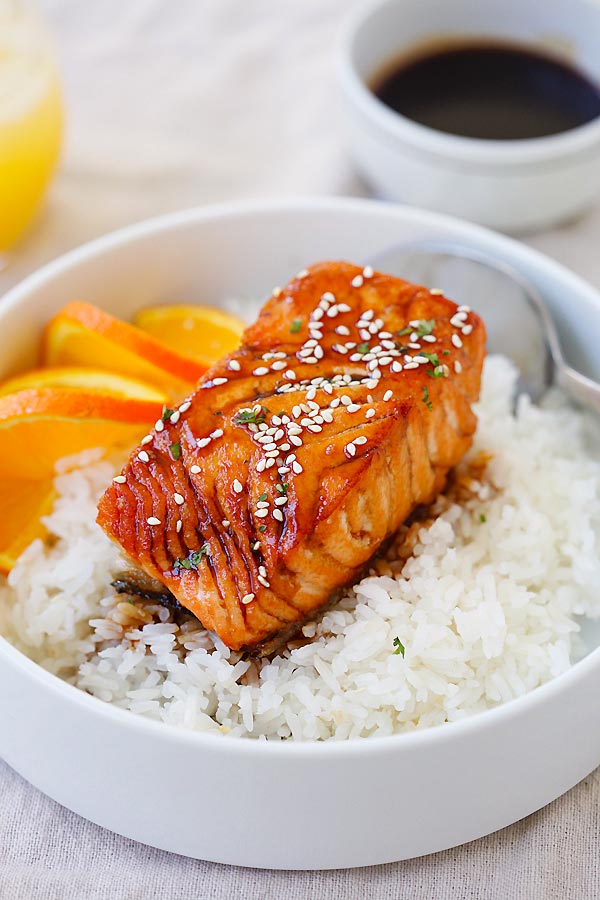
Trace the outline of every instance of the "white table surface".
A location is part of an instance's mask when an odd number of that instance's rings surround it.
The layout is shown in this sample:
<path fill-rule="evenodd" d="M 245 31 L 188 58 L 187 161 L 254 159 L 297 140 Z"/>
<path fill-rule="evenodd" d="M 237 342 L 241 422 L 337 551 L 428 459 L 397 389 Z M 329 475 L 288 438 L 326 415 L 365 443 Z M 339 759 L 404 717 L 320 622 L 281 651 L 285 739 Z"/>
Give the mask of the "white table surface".
<path fill-rule="evenodd" d="M 0 292 L 52 257 L 106 231 L 152 215 L 191 205 L 246 198 L 367 193 L 351 166 L 340 137 L 331 50 L 340 21 L 356 0 L 108 0 L 38 0 L 55 32 L 67 98 L 69 125 L 62 165 L 41 217 L 0 276 Z M 181 858 L 139 845 L 93 826 L 44 797 L 0 762 L 0 900 L 188 900 L 255 898 L 340 900 L 497 898 L 501 900 L 591 900 L 600 897 L 600 776 L 595 773 L 562 798 L 526 820 L 478 842 L 427 858 L 369 869 L 314 873 L 288 873 L 246 870 Z M 529 236 L 528 241 L 600 286 L 600 206 L 587 217 L 548 233 Z M 565 739 L 557 722 L 556 754 Z"/>

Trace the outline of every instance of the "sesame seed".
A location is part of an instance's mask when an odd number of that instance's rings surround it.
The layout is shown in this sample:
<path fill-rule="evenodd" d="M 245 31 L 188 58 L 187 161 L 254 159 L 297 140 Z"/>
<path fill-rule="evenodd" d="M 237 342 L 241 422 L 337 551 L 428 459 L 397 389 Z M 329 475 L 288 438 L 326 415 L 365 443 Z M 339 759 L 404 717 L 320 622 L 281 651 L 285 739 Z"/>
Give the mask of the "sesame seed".
<path fill-rule="evenodd" d="M 282 451 L 286 451 L 290 449 L 290 444 L 286 442 L 285 442 L 280 445 L 280 450 Z"/>
<path fill-rule="evenodd" d="M 268 509 L 265 507 L 258 509 L 257 510 L 255 514 L 257 518 L 263 518 L 267 516 L 268 514 Z"/>
<path fill-rule="evenodd" d="M 314 433 L 318 433 L 322 431 L 322 427 L 320 425 L 316 424 L 312 424 L 306 427 L 308 428 L 306 429 Z"/>
<path fill-rule="evenodd" d="M 430 290 L 430 294 L 433 295 L 443 295 L 443 291 L 441 289 L 437 288 L 433 288 Z"/>
<path fill-rule="evenodd" d="M 350 335 L 350 331 L 348 327 L 344 325 L 340 325 L 335 328 L 335 333 L 342 336 L 348 336 Z"/>
<path fill-rule="evenodd" d="M 312 356 L 304 359 L 304 362 L 308 364 L 315 364 L 318 362 L 318 358 L 316 356 Z"/>
<path fill-rule="evenodd" d="M 293 370 L 289 369 L 285 371 L 284 376 L 287 379 L 291 381 L 296 379 L 296 374 Z"/>
<path fill-rule="evenodd" d="M 276 506 L 281 506 L 286 504 L 287 502 L 287 496 L 283 496 L 278 498 L 274 501 Z"/>
<path fill-rule="evenodd" d="M 462 341 L 458 334 L 454 333 L 453 333 L 451 337 L 452 344 L 457 348 L 459 348 L 459 349 L 463 346 Z"/>
<path fill-rule="evenodd" d="M 454 363 L 454 369 L 457 374 L 461 373 L 462 369 L 462 367 L 461 363 L 457 360 L 455 360 Z"/>
<path fill-rule="evenodd" d="M 183 496 L 182 495 L 178 493 L 174 493 L 173 498 L 176 504 L 179 505 L 183 505 L 185 501 Z"/>
<path fill-rule="evenodd" d="M 316 388 L 312 387 L 308 392 L 307 390 L 306 396 L 307 400 L 313 400 L 316 396 Z"/>
<path fill-rule="evenodd" d="M 266 375 L 269 371 L 267 367 L 259 367 L 253 370 L 253 375 L 258 376 L 262 376 Z"/>
<path fill-rule="evenodd" d="M 181 530 L 183 525 L 182 520 L 178 520 L 176 524 L 176 532 L 179 533 L 180 533 Z"/>
<path fill-rule="evenodd" d="M 226 519 L 223 519 L 222 522 L 222 526 L 226 528 L 229 527 L 230 523 L 230 521 Z"/>
<path fill-rule="evenodd" d="M 233 483 L 233 488 L 236 493 L 241 493 L 243 489 L 242 485 L 238 479 L 235 479 Z"/>
<path fill-rule="evenodd" d="M 273 415 L 271 419 L 272 424 L 278 426 L 282 424 L 282 418 L 277 415 Z"/>
<path fill-rule="evenodd" d="M 197 439 L 196 443 L 197 443 L 198 448 L 202 449 L 203 448 L 207 446 L 211 442 L 211 438 L 210 437 L 206 437 L 206 438 Z"/>
<path fill-rule="evenodd" d="M 417 369 L 419 365 L 419 363 L 410 361 L 412 362 L 406 362 L 404 368 L 407 370 Z"/>
<path fill-rule="evenodd" d="M 324 313 L 322 309 L 318 308 L 312 312 L 311 317 L 313 321 L 318 321 L 323 317 Z"/>
<path fill-rule="evenodd" d="M 471 325 L 465 325 L 461 330 L 462 334 L 466 336 L 470 334 L 473 330 L 473 326 Z"/>
<path fill-rule="evenodd" d="M 275 463 L 275 459 L 271 458 L 270 458 L 266 460 L 265 467 L 267 469 L 271 468 Z"/>
<path fill-rule="evenodd" d="M 161 524 L 161 520 L 155 516 L 151 516 L 146 519 L 148 525 L 153 526 L 157 526 Z"/>
<path fill-rule="evenodd" d="M 201 470 L 200 466 L 196 465 L 192 465 L 190 468 L 190 473 L 193 474 L 198 474 L 202 471 Z"/>
<path fill-rule="evenodd" d="M 153 439 L 152 435 L 146 435 L 141 441 L 141 445 L 146 445 L 152 441 Z"/>
<path fill-rule="evenodd" d="M 144 463 L 148 463 L 149 461 L 149 456 L 147 452 L 145 451 L 140 451 L 138 455 L 138 459 Z"/>
<path fill-rule="evenodd" d="M 302 279 L 308 276 L 310 274 L 309 273 L 308 269 L 304 268 L 296 275 L 297 280 L 298 279 Z"/>
<path fill-rule="evenodd" d="M 303 472 L 303 468 L 300 463 L 295 460 L 292 463 L 292 468 L 294 473 L 296 474 L 300 474 Z"/>
<path fill-rule="evenodd" d="M 333 415 L 330 411 L 326 410 L 322 410 L 321 416 L 324 422 L 329 423 L 333 422 Z"/>
<path fill-rule="evenodd" d="M 381 336 L 387 333 L 381 332 L 378 336 L 381 341 L 382 346 L 386 349 L 391 350 L 395 350 L 395 344 L 393 341 Z"/>
<path fill-rule="evenodd" d="M 372 408 L 367 410 L 365 415 L 367 419 L 372 418 L 375 414 L 375 409 Z"/>
<path fill-rule="evenodd" d="M 177 410 L 170 416 L 170 420 L 169 420 L 172 425 L 177 424 L 180 418 L 180 412 Z"/>
<path fill-rule="evenodd" d="M 383 366 L 389 365 L 392 361 L 392 357 L 390 356 L 384 356 L 379 358 L 379 364 Z"/>
<path fill-rule="evenodd" d="M 241 366 L 239 362 L 237 360 L 233 359 L 229 361 L 228 367 L 229 369 L 235 371 L 239 372 L 241 370 Z"/>
<path fill-rule="evenodd" d="M 122 484 L 126 483 L 126 477 L 122 475 L 118 475 L 113 478 L 113 482 L 114 482 L 118 484 Z"/>
<path fill-rule="evenodd" d="M 329 405 L 331 409 L 333 409 L 337 408 L 340 404 L 340 399 L 341 398 L 337 397 L 331 401 Z"/>
<path fill-rule="evenodd" d="M 223 436 L 224 432 L 223 429 L 217 429 L 211 433 L 210 436 L 213 439 L 217 439 Z"/>
<path fill-rule="evenodd" d="M 271 441 L 263 444 L 263 450 L 267 453 L 272 451 L 276 449 L 277 445 L 275 442 Z"/>
<path fill-rule="evenodd" d="M 262 576 L 259 575 L 258 578 L 259 583 L 266 588 L 270 588 L 270 584 L 267 579 Z"/>
<path fill-rule="evenodd" d="M 388 390 L 384 393 L 383 398 L 384 402 L 387 402 L 392 399 L 393 395 L 393 391 L 392 390 Z"/>
<path fill-rule="evenodd" d="M 365 382 L 365 383 L 367 387 L 371 390 L 377 388 L 378 384 L 378 383 L 377 379 L 371 378 Z"/>
<path fill-rule="evenodd" d="M 418 342 L 412 341 L 410 342 L 409 342 L 408 346 L 412 349 L 418 350 L 422 348 L 420 346 Z"/>
<path fill-rule="evenodd" d="M 256 468 L 258 473 L 259 472 L 263 472 L 265 468 L 266 464 L 266 460 L 262 457 L 257 464 Z"/>
<path fill-rule="evenodd" d="M 282 466 L 278 468 L 278 474 L 282 476 L 289 473 L 290 469 L 288 466 Z"/>
<path fill-rule="evenodd" d="M 271 364 L 271 370 L 274 371 L 281 371 L 281 370 L 285 369 L 286 365 L 285 361 L 279 360 L 277 360 Z"/>
<path fill-rule="evenodd" d="M 256 541 L 252 546 L 252 550 L 256 552 L 259 548 L 260 550 L 261 545 L 259 541 Z"/>
<path fill-rule="evenodd" d="M 472 310 L 469 306 L 465 305 L 462 305 L 458 306 L 458 312 L 463 312 L 468 313 Z"/>
<path fill-rule="evenodd" d="M 433 343 L 437 340 L 435 336 L 433 335 L 423 335 L 421 339 L 422 340 L 429 343 Z"/>
<path fill-rule="evenodd" d="M 247 593 L 249 594 L 244 595 L 241 599 L 242 604 L 247 605 L 251 603 L 254 599 L 256 594 L 252 593 Z"/>
<path fill-rule="evenodd" d="M 333 304 L 329 309 L 328 308 L 327 315 L 329 318 L 333 318 L 337 317 L 338 313 L 338 309 L 337 305 Z"/>
<path fill-rule="evenodd" d="M 335 302 L 335 295 L 331 292 L 326 292 L 321 296 L 321 300 L 327 302 Z"/>
<path fill-rule="evenodd" d="M 366 341 L 370 340 L 371 334 L 369 330 L 362 328 L 359 332 L 360 337 L 365 341 Z"/>
<path fill-rule="evenodd" d="M 392 372 L 397 373 L 401 372 L 403 367 L 401 363 L 397 361 L 394 361 L 391 366 L 391 368 Z"/>
<path fill-rule="evenodd" d="M 360 405 L 356 404 L 351 404 L 346 407 L 347 412 L 351 414 L 356 412 L 360 410 Z"/>
<path fill-rule="evenodd" d="M 369 279 L 373 277 L 374 271 L 372 267 L 368 265 L 369 266 L 365 266 L 362 273 L 364 278 Z"/>
<path fill-rule="evenodd" d="M 155 426 L 154 427 L 157 432 L 162 432 L 164 429 L 164 422 L 160 419 L 155 422 Z"/>
<path fill-rule="evenodd" d="M 343 345 L 338 343 L 333 345 L 332 348 L 333 351 L 343 355 L 346 355 L 348 352 L 347 348 Z"/>
<path fill-rule="evenodd" d="M 358 362 L 362 360 L 362 355 L 358 353 L 357 353 L 350 355 L 349 360 L 353 362 Z"/>
<path fill-rule="evenodd" d="M 322 359 L 324 355 L 324 352 L 322 347 L 317 345 L 314 349 L 314 356 L 318 359 Z"/>
<path fill-rule="evenodd" d="M 353 442 L 356 445 L 363 445 L 368 442 L 367 441 L 367 437 L 365 436 L 360 436 L 356 438 L 355 438 Z"/>
<path fill-rule="evenodd" d="M 362 319 L 366 320 L 364 321 L 369 321 L 373 319 L 374 315 L 374 310 L 372 309 L 367 309 L 362 315 Z"/>
<path fill-rule="evenodd" d="M 284 517 L 282 512 L 281 510 L 277 508 L 278 509 L 274 509 L 272 514 L 274 519 L 275 519 L 280 522 L 284 522 Z"/>
<path fill-rule="evenodd" d="M 302 442 L 303 443 L 301 438 L 294 434 L 290 435 L 289 439 L 291 443 L 295 446 L 302 446 Z"/>
<path fill-rule="evenodd" d="M 218 378 L 214 378 L 212 382 L 214 386 L 220 386 L 228 382 L 228 379 L 225 377 L 216 377 Z"/>
<path fill-rule="evenodd" d="M 258 501 L 256 505 L 257 509 L 267 509 L 270 505 L 269 501 Z"/>
<path fill-rule="evenodd" d="M 286 465 L 288 465 L 292 463 L 296 458 L 296 454 L 292 453 L 287 456 L 285 461 Z"/>
<path fill-rule="evenodd" d="M 356 452 L 356 448 L 353 443 L 348 443 L 345 447 L 345 451 L 348 456 L 352 457 L 354 456 Z"/>
<path fill-rule="evenodd" d="M 352 279 L 351 284 L 354 287 L 358 288 L 362 287 L 364 283 L 364 279 L 361 275 L 357 275 Z"/>
<path fill-rule="evenodd" d="M 415 355 L 413 358 L 413 362 L 415 362 L 419 364 L 424 364 L 430 361 L 426 357 L 419 355 Z"/>

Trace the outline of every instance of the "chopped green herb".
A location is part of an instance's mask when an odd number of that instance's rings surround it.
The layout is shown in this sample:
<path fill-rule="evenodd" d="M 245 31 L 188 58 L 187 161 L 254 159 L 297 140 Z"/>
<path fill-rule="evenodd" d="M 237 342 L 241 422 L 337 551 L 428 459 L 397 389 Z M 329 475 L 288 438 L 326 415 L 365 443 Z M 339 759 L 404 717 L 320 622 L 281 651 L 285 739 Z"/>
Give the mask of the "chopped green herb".
<path fill-rule="evenodd" d="M 429 393 L 427 385 L 423 385 L 423 396 L 422 401 L 426 406 L 429 411 L 432 411 L 433 406 L 431 401 L 429 397 Z"/>
<path fill-rule="evenodd" d="M 398 637 L 395 637 L 393 641 L 393 646 L 395 646 L 394 655 L 401 655 L 404 659 L 405 653 L 405 647 Z"/>
<path fill-rule="evenodd" d="M 431 353 L 423 351 L 420 351 L 420 355 L 424 357 L 435 367 L 440 367 L 440 362 L 437 353 Z"/>
<path fill-rule="evenodd" d="M 191 551 L 187 557 L 181 557 L 176 559 L 173 565 L 173 571 L 179 571 L 182 569 L 189 570 L 197 570 L 199 564 L 204 556 L 208 554 L 208 545 L 205 543 L 199 550 Z"/>
<path fill-rule="evenodd" d="M 295 333 L 299 332 L 302 326 L 302 320 L 301 318 L 297 318 L 292 321 L 290 329 L 290 333 Z"/>
<path fill-rule="evenodd" d="M 222 410 L 218 410 L 213 413 L 213 415 L 218 416 L 222 415 L 223 413 L 223 411 Z"/>
<path fill-rule="evenodd" d="M 416 329 L 415 329 L 419 337 L 422 337 L 431 335 L 434 329 L 436 324 L 435 320 L 422 320 L 418 322 Z"/>
<path fill-rule="evenodd" d="M 259 502 L 263 502 L 267 500 L 267 495 L 266 493 L 262 493 L 259 497 Z"/>
<path fill-rule="evenodd" d="M 410 326 L 408 326 L 398 331 L 397 330 L 395 334 L 398 336 L 404 336 L 412 333 L 414 329 Z"/>
<path fill-rule="evenodd" d="M 287 494 L 288 488 L 288 484 L 286 483 L 276 483 L 276 488 L 279 493 L 283 495 Z"/>
<path fill-rule="evenodd" d="M 261 533 L 265 531 L 267 526 L 263 524 L 259 526 L 259 530 Z"/>
<path fill-rule="evenodd" d="M 450 350 L 448 349 L 444 349 L 443 352 L 443 356 L 446 356 L 450 354 Z"/>
<path fill-rule="evenodd" d="M 265 406 L 261 406 L 258 412 L 255 407 L 251 410 L 241 410 L 234 418 L 234 424 L 260 424 L 264 422 L 266 417 L 266 413 L 270 411 Z"/>
<path fill-rule="evenodd" d="M 356 348 L 356 352 L 361 354 L 365 354 L 369 352 L 370 347 L 368 342 L 366 342 L 359 344 Z"/>
<path fill-rule="evenodd" d="M 487 517 L 485 516 L 486 515 L 482 513 L 479 515 L 479 519 L 481 523 L 485 523 L 487 521 Z"/>
<path fill-rule="evenodd" d="M 401 353 L 405 353 L 411 350 L 411 349 L 408 345 L 404 345 L 399 342 L 395 342 L 396 349 Z"/>
<path fill-rule="evenodd" d="M 438 378 L 445 377 L 445 371 L 442 365 L 437 365 L 434 369 L 430 369 L 426 370 L 426 374 L 434 378 Z"/>
<path fill-rule="evenodd" d="M 170 449 L 172 455 L 175 460 L 179 460 L 181 453 L 181 445 L 180 441 L 175 443 L 171 444 Z"/>
<path fill-rule="evenodd" d="M 165 405 L 164 404 L 162 410 L 161 419 L 164 423 L 165 422 L 173 415 L 174 411 L 174 410 L 169 408 Z"/>

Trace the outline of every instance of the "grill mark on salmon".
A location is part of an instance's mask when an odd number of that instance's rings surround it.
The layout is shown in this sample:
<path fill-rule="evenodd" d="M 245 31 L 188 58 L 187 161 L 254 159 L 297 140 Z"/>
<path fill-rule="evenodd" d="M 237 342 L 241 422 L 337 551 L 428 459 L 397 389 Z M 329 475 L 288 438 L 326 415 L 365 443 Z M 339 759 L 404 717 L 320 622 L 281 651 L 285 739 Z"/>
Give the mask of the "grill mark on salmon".
<path fill-rule="evenodd" d="M 422 287 L 343 263 L 319 263 L 268 300 L 256 322 L 245 331 L 241 348 L 205 373 L 192 397 L 179 406 L 171 420 L 157 424 L 149 442 L 135 450 L 123 472 L 125 483 L 113 483 L 100 501 L 98 522 L 144 573 L 160 584 L 230 647 L 258 654 L 270 651 L 323 608 L 364 571 L 371 558 L 419 505 L 430 503 L 444 486 L 447 473 L 469 448 L 477 422 L 470 406 L 478 397 L 486 331 L 477 315 Z M 461 336 L 459 349 L 452 341 L 453 333 Z"/>

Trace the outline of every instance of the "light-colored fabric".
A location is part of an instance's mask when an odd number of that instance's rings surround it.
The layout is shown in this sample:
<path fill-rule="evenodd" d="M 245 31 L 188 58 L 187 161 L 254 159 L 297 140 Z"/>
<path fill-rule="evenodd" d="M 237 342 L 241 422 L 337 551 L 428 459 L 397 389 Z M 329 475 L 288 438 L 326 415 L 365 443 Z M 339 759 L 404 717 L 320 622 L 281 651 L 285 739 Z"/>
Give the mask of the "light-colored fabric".
<path fill-rule="evenodd" d="M 365 189 L 353 171 L 340 138 L 332 59 L 333 44 L 341 20 L 355 0 L 98 0 L 39 0 L 55 33 L 67 94 L 69 129 L 63 164 L 42 217 L 0 275 L 0 292 L 49 258 L 111 228 L 179 207 L 238 198 L 319 194 L 365 194 Z M 596 773 L 551 806 L 504 831 L 470 845 L 424 859 L 354 871 L 314 873 L 284 873 L 243 870 L 171 856 L 105 832 L 52 803 L 0 763 L 0 900 L 196 900 L 230 898 L 373 900 L 496 898 L 503 900 L 591 900 L 600 896 L 600 773 Z M 531 237 L 527 240 L 600 285 L 600 211 L 551 233 Z M 565 739 L 557 722 L 556 754 Z"/>

